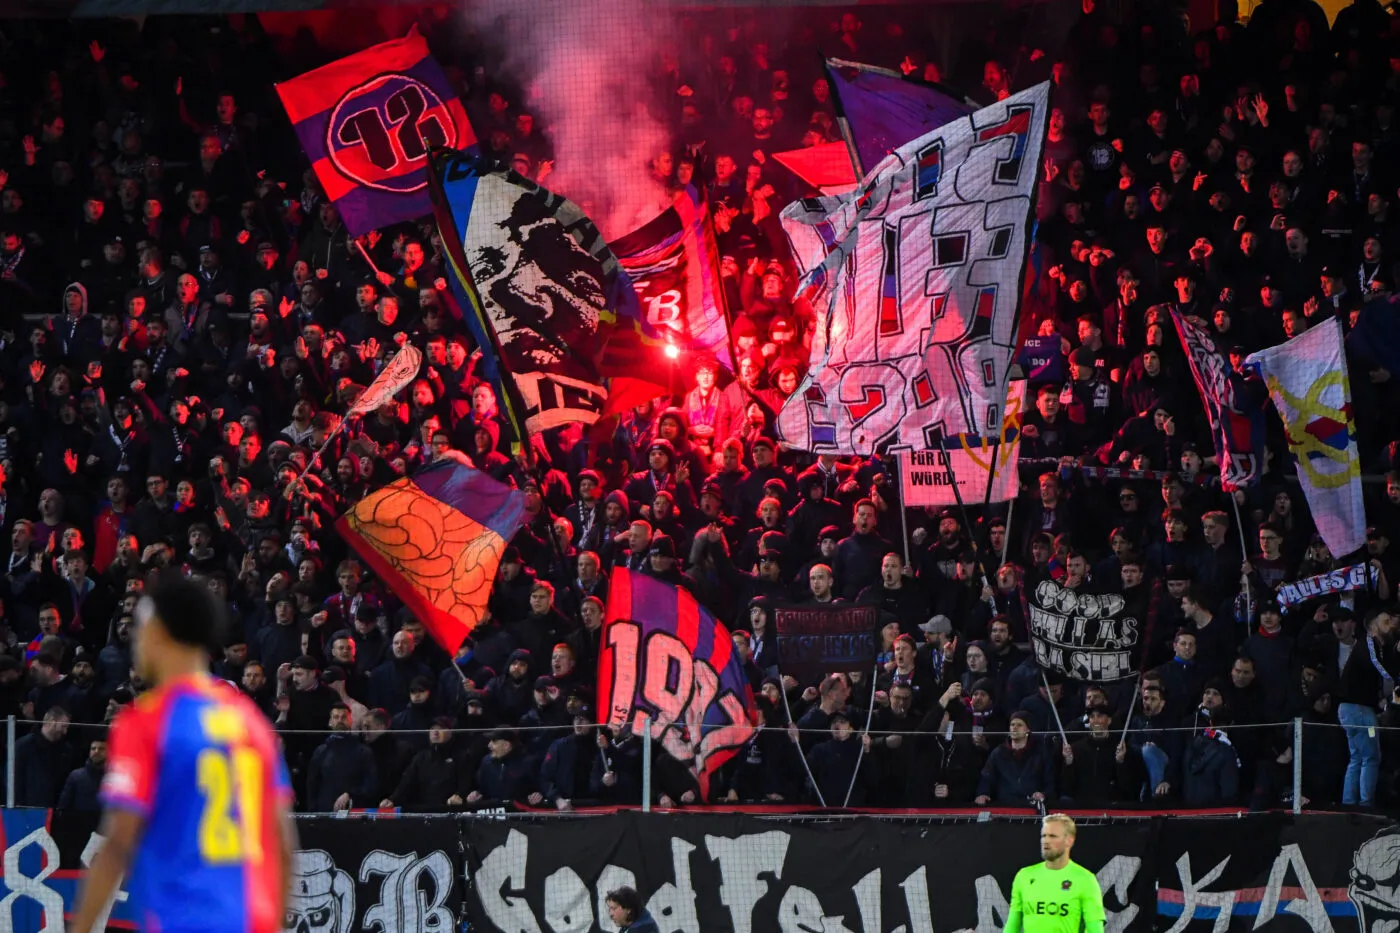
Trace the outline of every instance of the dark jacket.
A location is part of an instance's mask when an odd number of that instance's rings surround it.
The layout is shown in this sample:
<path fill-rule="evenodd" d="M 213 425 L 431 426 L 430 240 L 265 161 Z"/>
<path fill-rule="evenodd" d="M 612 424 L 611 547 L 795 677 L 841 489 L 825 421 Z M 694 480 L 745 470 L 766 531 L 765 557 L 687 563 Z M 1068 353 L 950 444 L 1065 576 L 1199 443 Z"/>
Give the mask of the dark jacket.
<path fill-rule="evenodd" d="M 522 800 L 534 789 L 535 781 L 529 770 L 525 757 L 518 748 L 513 748 L 510 754 L 500 760 L 488 755 L 481 762 L 476 774 L 476 788 L 488 801 L 509 801 Z"/>
<path fill-rule="evenodd" d="M 1027 744 L 1019 753 L 1013 750 L 1008 742 L 993 749 L 983 769 L 976 796 L 988 796 L 993 804 L 1004 806 L 1025 807 L 1030 805 L 1030 795 L 1040 791 L 1048 800 L 1055 795 L 1050 759 L 1039 739 L 1032 734 Z"/>
<path fill-rule="evenodd" d="M 98 796 L 105 769 L 89 762 L 71 773 L 64 784 L 58 803 L 58 809 L 97 812 L 101 810 L 102 806 Z"/>
<path fill-rule="evenodd" d="M 420 751 L 412 759 L 390 798 L 400 807 L 412 809 L 441 810 L 448 806 L 448 798 L 455 795 L 465 798 L 471 789 L 471 773 L 469 758 L 449 741 Z"/>
<path fill-rule="evenodd" d="M 643 909 L 639 917 L 629 925 L 621 929 L 619 933 L 659 933 L 659 929 L 657 924 L 652 917 L 649 912 Z"/>
<path fill-rule="evenodd" d="M 1183 766 L 1183 803 L 1190 807 L 1216 807 L 1237 805 L 1239 796 L 1239 765 L 1235 749 L 1223 733 L 1209 730 L 1194 738 L 1186 750 Z"/>
<path fill-rule="evenodd" d="M 827 807 L 862 806 L 866 803 L 866 783 L 857 772 L 858 767 L 863 775 L 871 770 L 870 760 L 860 754 L 861 742 L 854 734 L 844 740 L 830 739 L 817 743 L 808 754 L 808 764 L 811 769 L 820 800 Z M 846 799 L 849 791 L 849 805 Z"/>
<path fill-rule="evenodd" d="M 541 792 L 550 803 L 563 799 L 571 800 L 588 797 L 589 781 L 593 760 L 598 752 L 592 733 L 582 736 L 570 734 L 555 740 L 549 745 L 541 769 Z"/>
<path fill-rule="evenodd" d="M 374 755 L 357 734 L 347 733 L 331 733 L 313 753 L 307 772 L 307 811 L 312 812 L 329 812 L 333 810 L 335 802 L 343 793 L 349 793 L 352 799 L 352 806 L 369 807 L 376 806 L 379 800 L 372 799 L 378 786 L 378 780 Z"/>
<path fill-rule="evenodd" d="M 1115 760 L 1119 737 L 1111 732 L 1102 739 L 1087 736 L 1070 744 L 1073 761 L 1064 765 L 1061 771 L 1059 789 L 1062 797 L 1077 806 L 1103 806 L 1132 801 L 1136 796 L 1137 782 L 1130 766 L 1131 758 L 1126 755 L 1122 764 Z"/>
<path fill-rule="evenodd" d="M 409 705 L 409 686 L 415 678 L 422 677 L 432 683 L 434 679 L 432 672 L 427 666 L 410 657 L 403 659 L 391 657 L 373 669 L 369 676 L 369 706 L 382 708 L 392 714 L 397 714 Z"/>
<path fill-rule="evenodd" d="M 884 555 L 894 550 L 893 546 L 877 533 L 853 534 L 839 542 L 833 564 L 833 573 L 840 597 L 854 601 L 865 587 L 881 583 L 880 570 Z"/>
<path fill-rule="evenodd" d="M 66 779 L 77 763 L 71 746 L 67 741 L 51 742 L 38 731 L 18 740 L 15 745 L 15 802 L 17 806 L 48 808 L 55 806 Z"/>

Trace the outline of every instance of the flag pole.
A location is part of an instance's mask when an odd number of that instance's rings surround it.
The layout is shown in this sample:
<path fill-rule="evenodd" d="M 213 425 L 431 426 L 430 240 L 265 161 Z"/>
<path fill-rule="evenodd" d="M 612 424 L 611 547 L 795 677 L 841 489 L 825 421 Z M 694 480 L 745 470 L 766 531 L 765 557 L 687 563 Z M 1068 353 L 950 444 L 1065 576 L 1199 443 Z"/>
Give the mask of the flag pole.
<path fill-rule="evenodd" d="M 971 539 L 973 525 L 968 509 L 962 495 L 952 464 L 952 459 L 946 446 L 946 435 L 940 432 L 938 441 L 939 445 L 938 452 L 942 454 L 943 463 L 947 470 L 951 487 L 965 527 Z M 974 552 L 977 556 L 979 568 L 982 572 L 983 582 L 986 587 L 991 585 L 983 550 L 975 545 L 975 538 L 972 538 L 974 545 Z"/>
<path fill-rule="evenodd" d="M 1131 718 L 1135 709 L 1141 689 L 1142 675 L 1140 670 L 1130 701 L 1130 705 L 1124 720 L 1124 727 L 1120 739 L 1120 745 L 1125 743 L 1131 722 Z"/>
<path fill-rule="evenodd" d="M 1055 722 L 1064 746 L 1069 744 L 1057 705 L 1050 696 L 1051 688 L 1044 667 L 1040 671 L 1042 683 L 1045 687 L 1048 701 L 1054 716 Z"/>
<path fill-rule="evenodd" d="M 800 733 L 798 733 L 796 743 L 800 758 L 804 767 L 807 777 L 815 791 L 820 804 L 824 809 L 827 805 L 820 787 L 816 781 L 805 756 L 805 752 L 802 747 Z M 788 717 L 788 722 L 795 730 L 796 724 L 793 719 L 787 689 L 780 682 L 781 691 L 783 696 L 785 710 Z"/>
<path fill-rule="evenodd" d="M 513 376 L 507 368 L 504 353 L 498 336 L 483 307 L 481 299 L 473 280 L 461 238 L 447 206 L 443 179 L 438 161 L 459 154 L 444 148 L 430 147 L 428 169 L 429 189 L 433 205 L 434 219 L 442 240 L 444 256 L 467 303 L 473 320 L 469 321 L 467 308 L 463 309 L 463 323 L 483 354 L 486 382 L 499 389 L 498 396 L 504 419 L 512 434 L 511 450 L 517 454 L 530 439 L 524 416 L 525 407 Z"/>
<path fill-rule="evenodd" d="M 1235 494 L 1235 490 L 1229 490 L 1229 494 L 1234 510 L 1237 528 L 1242 548 L 1242 561 L 1248 561 L 1249 557 L 1248 550 L 1248 545 L 1245 537 L 1242 519 L 1238 501 Z M 1253 622 L 1253 601 L 1252 592 L 1248 575 L 1242 571 L 1241 578 L 1241 584 L 1246 600 L 1246 628 Z"/>
<path fill-rule="evenodd" d="M 859 749 L 855 767 L 842 807 L 844 809 L 849 806 L 849 802 L 857 779 L 865 748 L 865 741 L 869 736 L 870 725 L 873 720 L 873 713 L 875 702 L 876 687 L 878 682 L 879 665 L 877 661 L 872 671 L 870 701 L 868 705 L 867 718 L 862 734 L 862 741 Z"/>
<path fill-rule="evenodd" d="M 894 458 L 896 476 L 899 492 L 904 563 L 907 567 L 910 563 L 910 542 L 907 524 L 907 507 L 904 500 L 904 491 L 903 486 L 905 471 L 900 465 L 898 452 Z"/>

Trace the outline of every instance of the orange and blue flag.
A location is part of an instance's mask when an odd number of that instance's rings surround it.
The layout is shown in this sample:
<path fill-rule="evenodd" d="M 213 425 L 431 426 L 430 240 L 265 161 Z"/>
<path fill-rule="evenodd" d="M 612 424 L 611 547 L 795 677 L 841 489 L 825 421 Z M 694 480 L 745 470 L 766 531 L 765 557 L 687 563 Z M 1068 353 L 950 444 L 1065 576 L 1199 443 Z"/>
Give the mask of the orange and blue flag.
<path fill-rule="evenodd" d="M 600 723 L 629 727 L 640 734 L 643 716 L 649 719 L 651 737 L 693 772 L 703 798 L 708 795 L 710 778 L 749 741 L 756 731 L 757 715 L 751 686 L 727 628 L 702 607 L 689 592 L 639 572 L 617 569 L 611 577 L 598 666 L 598 715 Z"/>
<path fill-rule="evenodd" d="M 483 616 L 504 548 L 524 522 L 524 495 L 457 460 L 447 459 L 386 485 L 357 502 L 336 524 L 338 531 L 399 599 L 422 621 L 430 634 L 448 653 L 454 653 Z"/>
<path fill-rule="evenodd" d="M 276 86 L 302 146 L 329 200 L 338 208 L 350 236 L 360 236 L 373 228 L 422 216 L 431 211 L 427 173 L 429 150 L 438 147 L 469 149 L 477 141 L 462 104 L 416 27 L 404 38 L 382 43 Z"/>

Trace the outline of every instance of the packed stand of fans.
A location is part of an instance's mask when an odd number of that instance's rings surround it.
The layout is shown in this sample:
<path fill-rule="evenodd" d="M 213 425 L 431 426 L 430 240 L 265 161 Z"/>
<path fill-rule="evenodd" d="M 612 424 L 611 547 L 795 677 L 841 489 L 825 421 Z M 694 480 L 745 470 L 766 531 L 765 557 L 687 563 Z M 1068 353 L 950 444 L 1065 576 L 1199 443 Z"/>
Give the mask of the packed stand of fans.
<path fill-rule="evenodd" d="M 1400 768 L 1388 699 L 1397 665 L 1388 603 L 1397 571 L 1389 537 L 1400 515 L 1399 411 L 1390 374 L 1364 358 L 1350 359 L 1359 440 L 1368 472 L 1388 475 L 1369 507 L 1368 555 L 1331 555 L 1315 534 L 1275 417 L 1265 482 L 1230 499 L 1216 481 L 1208 431 L 1166 309 L 1197 317 L 1228 347 L 1232 363 L 1332 315 L 1347 325 L 1363 302 L 1389 300 L 1395 277 L 1400 32 L 1372 0 L 1357 1 L 1332 27 L 1310 1 L 1256 3 L 1251 25 L 1192 23 L 1143 3 L 1121 24 L 1087 0 L 1062 49 L 1036 47 L 1025 19 L 992 23 L 948 79 L 986 102 L 1046 78 L 1056 82 L 1037 226 L 1045 260 L 1026 307 L 1042 336 L 1060 336 L 1060 353 L 1026 395 L 1021 497 L 1014 507 L 909 511 L 907 548 L 892 460 L 812 459 L 774 445 L 772 417 L 804 373 L 814 316 L 795 289 L 777 214 L 806 188 L 772 154 L 837 139 L 829 88 L 814 68 L 816 49 L 942 81 L 923 36 L 824 12 L 794 41 L 744 20 L 661 57 L 640 85 L 676 133 L 649 168 L 658 183 L 704 189 L 715 214 L 738 362 L 733 378 L 712 361 L 681 359 L 676 395 L 629 415 L 609 443 L 591 444 L 580 425 L 556 430 L 513 453 L 446 282 L 441 244 L 428 222 L 379 231 L 360 242 L 384 272 L 373 275 L 303 163 L 270 85 L 326 59 L 307 47 L 296 62 L 274 57 L 255 23 L 104 23 L 95 42 L 62 24 L 6 26 L 0 100 L 0 521 L 11 545 L 1 582 L 0 712 L 28 722 L 14 754 L 18 803 L 96 809 L 104 723 L 143 689 L 129 658 L 133 608 L 150 571 L 181 567 L 226 597 L 237 623 L 213 672 L 243 687 L 283 732 L 300 810 L 639 803 L 642 740 L 595 724 L 593 685 L 610 570 L 625 566 L 683 586 L 732 629 L 765 725 L 700 799 L 688 772 L 656 745 L 653 790 L 659 805 L 842 802 L 863 806 L 1276 806 L 1292 791 L 1293 717 L 1306 729 L 1303 795 L 1313 804 L 1395 802 Z M 505 553 L 485 623 L 451 656 L 348 553 L 331 523 L 368 490 L 456 452 L 525 493 L 529 521 Z M 1044 681 L 1028 651 L 1023 591 L 1049 576 L 1078 591 L 1121 593 L 1141 626 L 1141 688 Z M 778 604 L 873 603 L 882 611 L 880 672 L 835 672 L 817 685 L 779 676 L 772 623 Z M 507 83 L 482 84 L 465 58 L 455 71 L 486 149 L 536 179 L 552 167 L 549 137 Z M 425 366 L 404 400 L 346 426 L 302 488 L 293 482 L 376 371 L 405 341 L 423 349 Z M 1375 590 L 1282 613 L 1270 597 L 1279 584 L 1361 559 L 1381 568 Z M 1113 464 L 1171 473 L 1161 482 L 1099 482 L 1078 467 Z"/>

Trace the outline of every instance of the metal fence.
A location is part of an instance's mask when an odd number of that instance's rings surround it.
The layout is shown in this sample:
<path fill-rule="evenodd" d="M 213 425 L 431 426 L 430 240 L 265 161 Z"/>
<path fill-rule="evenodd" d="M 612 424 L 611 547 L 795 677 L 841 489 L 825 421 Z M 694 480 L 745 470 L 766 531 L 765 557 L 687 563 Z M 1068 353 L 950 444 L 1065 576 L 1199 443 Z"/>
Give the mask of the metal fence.
<path fill-rule="evenodd" d="M 1223 731 L 1237 734 L 1249 731 L 1273 732 L 1276 736 L 1286 730 L 1292 733 L 1292 781 L 1291 808 L 1294 813 L 1304 812 L 1304 748 L 1305 732 L 1320 728 L 1332 728 L 1345 731 L 1345 727 L 1334 724 L 1323 724 L 1296 718 L 1263 724 L 1237 724 Z M 6 721 L 5 807 L 15 807 L 16 744 L 21 737 L 42 723 L 10 716 Z M 643 811 L 652 810 L 653 742 L 642 742 L 641 747 L 641 792 L 638 804 Z M 514 728 L 519 735 L 535 731 L 548 731 L 560 735 L 566 735 L 572 726 L 551 725 Z M 1077 723 L 1065 723 L 1077 728 L 1066 728 L 1062 738 L 1071 742 L 1092 733 Z M 499 727 L 450 730 L 454 737 L 489 734 Z M 329 735 L 329 730 L 279 730 L 279 735 Z M 96 736 L 106 729 L 106 725 L 74 723 L 73 727 L 82 729 Z M 789 725 L 788 733 L 830 736 L 830 730 L 799 730 Z M 1377 738 L 1392 732 L 1400 732 L 1400 727 L 1378 726 L 1373 728 Z M 389 733 L 397 737 L 424 734 L 432 730 L 396 730 Z M 917 731 L 893 732 L 877 733 L 929 738 L 931 733 Z M 1198 727 L 1183 725 L 1166 731 L 1193 733 L 1201 731 Z M 1130 728 L 1113 731 L 1122 743 L 1130 739 Z M 985 737 L 999 740 L 1008 734 L 998 732 L 982 732 Z M 641 730 L 644 734 L 652 724 L 644 717 Z M 859 740 L 862 733 L 857 732 L 852 740 Z M 1125 816 L 1134 812 L 1127 808 Z M 1052 739 L 1058 740 L 1062 736 L 1054 735 Z"/>

